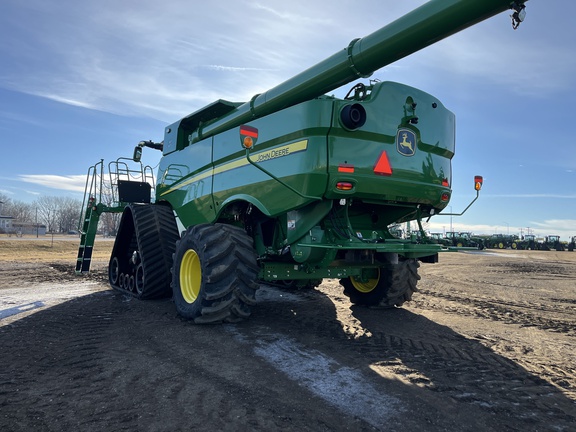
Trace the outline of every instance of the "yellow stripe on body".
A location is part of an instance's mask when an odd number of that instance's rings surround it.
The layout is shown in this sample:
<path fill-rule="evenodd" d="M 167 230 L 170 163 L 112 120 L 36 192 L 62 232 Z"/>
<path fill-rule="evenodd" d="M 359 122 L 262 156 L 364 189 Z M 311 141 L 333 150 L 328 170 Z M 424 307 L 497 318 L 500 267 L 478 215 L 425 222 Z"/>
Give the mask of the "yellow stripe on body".
<path fill-rule="evenodd" d="M 297 142 L 268 150 L 258 152 L 253 154 L 252 161 L 258 163 L 287 156 L 307 149 L 308 140 L 303 140 Z M 189 179 L 169 189 L 160 195 L 163 196 L 180 189 L 188 185 L 196 182 L 208 177 L 248 165 L 249 163 L 245 157 L 222 165 L 218 167 L 209 169 L 196 175 Z"/>

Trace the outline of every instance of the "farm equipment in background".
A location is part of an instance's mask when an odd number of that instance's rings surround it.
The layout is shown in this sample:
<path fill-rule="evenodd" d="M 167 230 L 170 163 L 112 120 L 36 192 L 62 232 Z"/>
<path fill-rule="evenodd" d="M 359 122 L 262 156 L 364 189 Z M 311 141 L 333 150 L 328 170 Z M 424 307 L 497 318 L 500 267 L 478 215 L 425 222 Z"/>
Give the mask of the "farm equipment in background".
<path fill-rule="evenodd" d="M 537 241 L 535 235 L 529 234 L 528 234 L 522 237 L 517 243 L 517 248 L 520 250 L 537 250 Z"/>
<path fill-rule="evenodd" d="M 249 317 L 260 282 L 284 282 L 291 286 L 317 286 L 323 278 L 337 278 L 353 304 L 383 307 L 401 306 L 416 290 L 419 262 L 436 263 L 440 252 L 449 250 L 426 235 L 421 221 L 441 213 L 449 203 L 452 191 L 451 161 L 455 151 L 455 117 L 435 96 L 399 83 L 374 81 L 354 85 L 343 99 L 325 94 L 360 78 L 367 78 L 372 72 L 485 19 L 512 8 L 514 28 L 524 19 L 524 1 L 496 0 L 433 0 L 368 36 L 353 40 L 346 48 L 289 80 L 243 103 L 219 100 L 166 127 L 163 142 L 141 141 L 132 158 L 139 164 L 144 146 L 163 151 L 155 184 L 154 203 L 143 171 L 131 177 L 134 185 L 120 184 L 120 176 L 114 179 L 118 194 L 108 206 L 100 202 L 102 187 L 98 180 L 87 180 L 86 214 L 81 225 L 82 237 L 76 268 L 78 273 L 88 272 L 97 218 L 104 212 L 123 212 L 109 265 L 109 281 L 113 288 L 141 299 L 172 296 L 179 315 L 198 323 L 233 322 Z M 417 235 L 397 239 L 388 228 L 414 220 L 418 226 Z M 483 179 L 477 175 L 473 181 L 477 200 Z M 92 178 L 103 178 L 102 164 L 92 170 Z M 100 185 L 100 191 L 87 185 Z"/>
<path fill-rule="evenodd" d="M 430 233 L 429 238 L 433 241 L 441 245 L 445 246 L 449 246 L 451 242 L 448 241 L 442 233 Z"/>
<path fill-rule="evenodd" d="M 565 251 L 565 245 L 560 241 L 560 237 L 556 235 L 550 235 L 545 237 L 541 241 L 537 242 L 537 246 L 538 250 L 543 250 L 547 251 L 551 250 L 560 251 Z"/>
<path fill-rule="evenodd" d="M 447 232 L 445 238 L 448 245 L 454 246 L 460 248 L 471 248 L 484 249 L 484 241 L 481 237 L 477 236 L 473 236 L 471 232 Z"/>
<path fill-rule="evenodd" d="M 576 247 L 576 236 L 572 236 L 567 246 L 567 250 L 570 251 L 574 251 L 574 250 Z"/>
<path fill-rule="evenodd" d="M 488 237 L 485 241 L 485 247 L 488 248 L 506 249 L 509 248 L 513 249 L 517 249 L 518 245 L 518 236 L 514 235 L 496 234 L 491 235 L 493 236 Z"/>

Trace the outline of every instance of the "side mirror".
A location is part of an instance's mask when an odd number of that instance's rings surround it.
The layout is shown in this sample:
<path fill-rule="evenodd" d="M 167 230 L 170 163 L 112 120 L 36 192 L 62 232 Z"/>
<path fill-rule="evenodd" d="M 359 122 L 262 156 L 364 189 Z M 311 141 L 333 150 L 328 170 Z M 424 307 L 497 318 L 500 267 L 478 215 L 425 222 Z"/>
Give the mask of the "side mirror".
<path fill-rule="evenodd" d="M 142 147 L 138 146 L 136 146 L 134 150 L 133 157 L 133 161 L 135 162 L 139 162 L 141 161 L 142 153 Z"/>
<path fill-rule="evenodd" d="M 475 176 L 474 179 L 474 184 L 475 182 L 474 188 L 476 191 L 480 191 L 482 187 L 483 183 L 483 177 L 481 176 Z"/>

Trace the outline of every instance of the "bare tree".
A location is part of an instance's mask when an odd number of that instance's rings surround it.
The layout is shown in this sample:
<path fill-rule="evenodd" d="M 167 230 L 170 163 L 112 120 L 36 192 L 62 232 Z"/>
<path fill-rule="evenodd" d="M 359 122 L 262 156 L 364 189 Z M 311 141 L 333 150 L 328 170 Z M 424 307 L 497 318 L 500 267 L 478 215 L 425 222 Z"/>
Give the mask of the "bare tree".
<path fill-rule="evenodd" d="M 2 202 L 1 211 L 2 216 L 11 216 L 16 220 L 20 222 L 34 222 L 35 214 L 35 208 L 33 204 L 11 199 L 6 194 L 0 193 L 0 202 Z"/>
<path fill-rule="evenodd" d="M 103 213 L 100 217 L 100 231 L 106 236 L 115 236 L 117 232 L 119 225 L 121 214 L 119 213 Z"/>
<path fill-rule="evenodd" d="M 47 232 L 55 233 L 57 228 L 58 208 L 58 198 L 51 196 L 40 196 L 36 201 L 36 206 L 38 210 L 38 214 L 39 222 L 43 223 L 47 228 Z"/>
<path fill-rule="evenodd" d="M 17 221 L 22 222 L 27 222 L 31 223 L 35 222 L 35 208 L 33 204 L 19 201 L 12 200 L 9 205 L 5 207 L 4 213 L 8 214 L 10 216 L 14 217 Z"/>
<path fill-rule="evenodd" d="M 104 213 L 100 215 L 100 230 L 104 235 L 111 236 L 115 236 L 118 230 L 121 216 L 121 213 Z M 102 203 L 107 206 L 112 206 L 117 205 L 117 193 L 112 186 L 109 181 L 104 181 L 101 197 Z"/>
<path fill-rule="evenodd" d="M 5 207 L 6 209 L 9 205 L 11 201 L 11 199 L 5 194 L 0 192 L 0 215 L 4 215 L 4 216 L 8 215 L 5 211 Z"/>
<path fill-rule="evenodd" d="M 65 233 L 76 229 L 81 213 L 81 201 L 67 197 L 60 197 L 56 199 L 57 205 L 57 218 L 56 216 L 59 232 Z"/>

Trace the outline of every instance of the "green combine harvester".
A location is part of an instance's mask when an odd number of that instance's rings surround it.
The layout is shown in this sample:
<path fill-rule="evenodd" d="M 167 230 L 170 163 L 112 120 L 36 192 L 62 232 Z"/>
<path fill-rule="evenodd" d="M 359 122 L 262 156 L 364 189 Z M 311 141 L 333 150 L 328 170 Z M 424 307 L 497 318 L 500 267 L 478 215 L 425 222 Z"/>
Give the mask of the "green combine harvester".
<path fill-rule="evenodd" d="M 287 81 L 242 103 L 219 100 L 166 127 L 163 143 L 143 141 L 136 147 L 132 160 L 121 158 L 109 165 L 110 180 L 106 180 L 103 160 L 90 168 L 86 186 L 85 215 L 81 223 L 81 242 L 75 272 L 88 272 L 99 218 L 104 213 L 122 213 L 109 265 L 109 281 L 113 288 L 141 299 L 172 297 L 180 315 L 197 323 L 235 322 L 249 317 L 260 282 L 299 287 L 316 287 L 325 278 L 339 278 L 346 294 L 354 304 L 379 307 L 401 306 L 416 290 L 420 262 L 436 263 L 440 252 L 449 249 L 426 235 L 421 222 L 440 213 L 449 203 L 452 191 L 451 163 L 455 150 L 455 116 L 435 96 L 396 82 L 372 82 L 354 85 L 343 99 L 326 94 L 470 26 L 511 8 L 514 28 L 525 18 L 525 1 L 495 0 L 433 0 L 368 36 L 354 40 L 339 52 Z M 155 180 L 150 168 L 140 164 L 143 147 L 158 149 L 163 153 Z M 420 229 L 406 238 L 395 237 L 390 228 L 415 221 Z M 477 198 L 483 179 L 477 175 L 473 182 Z"/>

